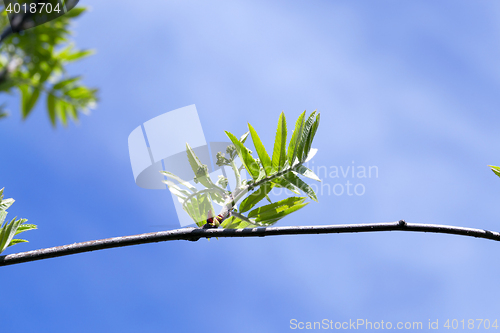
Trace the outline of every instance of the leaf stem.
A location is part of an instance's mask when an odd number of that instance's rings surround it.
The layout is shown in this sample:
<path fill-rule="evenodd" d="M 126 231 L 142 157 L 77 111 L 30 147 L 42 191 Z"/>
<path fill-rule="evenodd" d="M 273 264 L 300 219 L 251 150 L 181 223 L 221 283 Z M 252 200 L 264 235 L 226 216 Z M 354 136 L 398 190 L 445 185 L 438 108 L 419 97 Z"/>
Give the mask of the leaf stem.
<path fill-rule="evenodd" d="M 230 163 L 231 167 L 233 170 L 235 174 L 236 182 L 236 188 L 239 188 L 241 185 L 241 176 L 240 171 L 236 165 L 236 164 L 233 158 Z"/>

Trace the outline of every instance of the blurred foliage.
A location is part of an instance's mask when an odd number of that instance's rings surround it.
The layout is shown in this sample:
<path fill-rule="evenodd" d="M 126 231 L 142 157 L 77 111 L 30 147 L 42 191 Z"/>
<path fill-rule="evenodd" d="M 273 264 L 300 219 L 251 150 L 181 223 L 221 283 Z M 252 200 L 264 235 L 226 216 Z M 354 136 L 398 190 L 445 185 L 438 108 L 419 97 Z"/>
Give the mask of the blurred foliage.
<path fill-rule="evenodd" d="M 67 64 L 80 60 L 92 54 L 91 50 L 80 50 L 70 41 L 71 33 L 69 27 L 72 20 L 80 16 L 87 9 L 78 7 L 71 10 L 63 16 L 33 28 L 13 34 L 4 39 L 0 46 L 0 93 L 7 93 L 11 94 L 16 91 L 20 92 L 22 118 L 26 119 L 40 100 L 44 98 L 50 122 L 55 128 L 58 121 L 66 126 L 69 119 L 77 121 L 80 113 L 86 114 L 91 109 L 95 108 L 97 100 L 97 89 L 90 89 L 81 82 L 81 76 L 69 76 L 65 68 Z M 4 6 L 0 4 L 0 31 L 4 31 L 9 28 L 9 21 Z M 0 118 L 6 117 L 5 105 L 0 106 Z"/>

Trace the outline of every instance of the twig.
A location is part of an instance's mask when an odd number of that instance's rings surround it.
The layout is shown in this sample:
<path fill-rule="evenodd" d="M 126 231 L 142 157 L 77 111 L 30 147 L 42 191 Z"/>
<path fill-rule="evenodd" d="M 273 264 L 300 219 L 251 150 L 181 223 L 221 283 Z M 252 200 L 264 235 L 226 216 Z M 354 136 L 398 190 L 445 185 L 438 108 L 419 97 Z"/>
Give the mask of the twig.
<path fill-rule="evenodd" d="M 257 237 L 287 235 L 316 234 L 345 233 L 386 231 L 407 231 L 439 233 L 460 235 L 500 241 L 500 233 L 486 230 L 443 225 L 408 223 L 403 220 L 395 222 L 363 224 L 310 226 L 296 226 L 238 229 L 213 229 L 187 228 L 120 237 L 84 242 L 67 245 L 0 256 L 0 266 L 4 266 L 80 253 L 111 248 L 164 241 L 181 240 L 196 241 L 201 238 L 224 237 Z"/>

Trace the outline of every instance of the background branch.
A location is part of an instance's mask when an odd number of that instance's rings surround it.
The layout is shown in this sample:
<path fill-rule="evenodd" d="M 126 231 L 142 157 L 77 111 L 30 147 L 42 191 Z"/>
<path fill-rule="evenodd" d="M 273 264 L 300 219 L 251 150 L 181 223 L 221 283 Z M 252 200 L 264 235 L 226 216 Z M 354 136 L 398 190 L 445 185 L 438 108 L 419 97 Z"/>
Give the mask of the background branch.
<path fill-rule="evenodd" d="M 184 228 L 180 229 L 104 239 L 79 243 L 0 256 L 0 266 L 4 266 L 86 252 L 111 248 L 165 241 L 182 240 L 196 241 L 201 238 L 222 237 L 257 237 L 287 235 L 314 234 L 347 233 L 384 231 L 407 231 L 439 233 L 461 235 L 500 241 L 500 233 L 486 230 L 443 225 L 408 223 L 401 220 L 396 222 L 363 224 L 311 226 L 299 226 L 235 229 L 216 229 Z"/>

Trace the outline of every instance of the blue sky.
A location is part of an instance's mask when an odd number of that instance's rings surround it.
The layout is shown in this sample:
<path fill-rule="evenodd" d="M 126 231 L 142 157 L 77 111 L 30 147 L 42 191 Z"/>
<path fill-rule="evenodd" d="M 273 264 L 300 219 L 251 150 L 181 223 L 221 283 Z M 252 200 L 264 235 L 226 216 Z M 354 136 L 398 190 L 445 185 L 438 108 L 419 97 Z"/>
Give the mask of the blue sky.
<path fill-rule="evenodd" d="M 208 141 L 225 141 L 224 129 L 242 135 L 249 121 L 261 136 L 266 147 L 271 147 L 279 113 L 284 110 L 290 124 L 304 110 L 321 112 L 321 122 L 314 146 L 319 149 L 313 165 L 326 167 L 377 166 L 378 178 L 325 177 L 324 184 L 363 184 L 364 195 L 320 195 L 319 201 L 280 221 L 278 225 L 308 225 L 405 221 L 444 224 L 499 230 L 500 181 L 486 165 L 500 163 L 499 101 L 500 77 L 500 4 L 495 1 L 155 1 L 141 2 L 107 0 L 80 2 L 93 8 L 75 24 L 75 40 L 80 47 L 97 49 L 96 55 L 70 67 L 71 72 L 84 74 L 87 85 L 99 87 L 101 100 L 97 109 L 77 125 L 52 130 L 42 104 L 25 123 L 20 120 L 16 98 L 9 98 L 12 116 L 0 122 L 3 144 L 0 173 L 6 196 L 17 199 L 9 212 L 40 226 L 25 236 L 31 241 L 8 249 L 10 253 L 95 239 L 178 228 L 173 202 L 166 191 L 145 190 L 134 184 L 126 140 L 133 129 L 159 114 L 195 103 Z M 341 322 L 360 319 L 376 322 L 424 322 L 439 320 L 440 329 L 447 319 L 499 319 L 498 243 L 459 236 L 395 232 L 383 233 L 277 237 L 166 242 L 81 254 L 2 268 L 2 330 L 25 332 L 281 332 L 290 331 L 290 320 Z"/>

